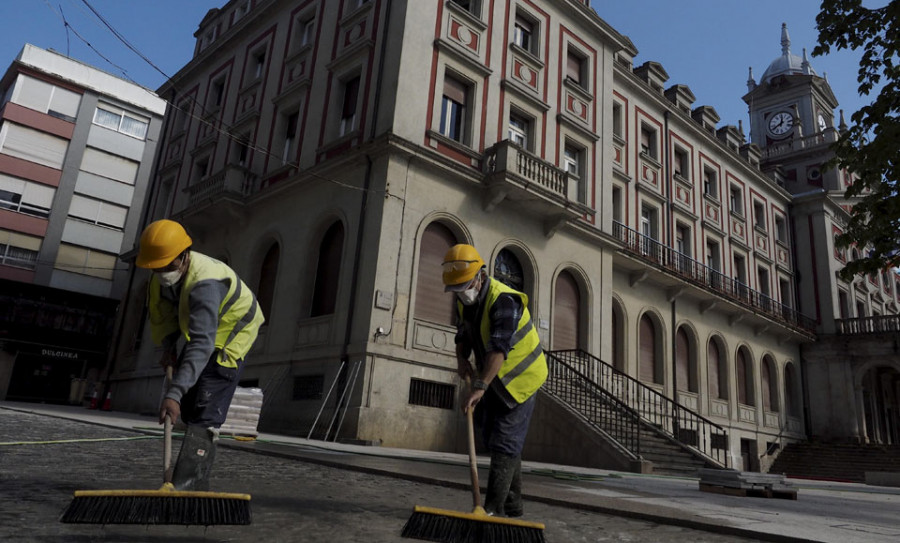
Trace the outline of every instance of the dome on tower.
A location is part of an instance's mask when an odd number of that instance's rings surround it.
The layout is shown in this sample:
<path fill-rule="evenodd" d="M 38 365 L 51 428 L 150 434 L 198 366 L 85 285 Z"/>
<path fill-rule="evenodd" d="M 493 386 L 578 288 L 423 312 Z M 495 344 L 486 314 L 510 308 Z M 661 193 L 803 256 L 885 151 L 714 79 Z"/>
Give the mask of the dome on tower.
<path fill-rule="evenodd" d="M 790 48 L 790 40 L 786 24 L 787 23 L 783 23 L 781 40 L 782 50 L 782 55 L 773 60 L 768 67 L 761 78 L 760 83 L 764 83 L 768 82 L 775 77 L 781 75 L 793 75 L 797 74 L 808 75 L 818 75 L 812 68 L 807 57 L 805 48 L 802 58 L 791 53 Z"/>

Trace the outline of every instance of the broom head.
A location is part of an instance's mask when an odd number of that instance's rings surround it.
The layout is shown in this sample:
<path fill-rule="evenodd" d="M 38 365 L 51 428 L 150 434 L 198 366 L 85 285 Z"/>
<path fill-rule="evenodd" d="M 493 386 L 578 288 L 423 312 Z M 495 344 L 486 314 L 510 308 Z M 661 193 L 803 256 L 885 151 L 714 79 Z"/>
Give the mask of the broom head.
<path fill-rule="evenodd" d="M 100 524 L 192 525 L 247 525 L 251 523 L 250 495 L 246 494 L 172 490 L 168 483 L 159 490 L 118 490 L 76 491 L 73 500 L 60 517 L 60 522 L 67 523 Z"/>
<path fill-rule="evenodd" d="M 481 506 L 476 507 L 472 513 L 466 513 L 421 506 L 416 505 L 412 515 L 404 527 L 401 537 L 444 543 L 545 543 L 544 534 L 544 524 L 488 515 Z"/>

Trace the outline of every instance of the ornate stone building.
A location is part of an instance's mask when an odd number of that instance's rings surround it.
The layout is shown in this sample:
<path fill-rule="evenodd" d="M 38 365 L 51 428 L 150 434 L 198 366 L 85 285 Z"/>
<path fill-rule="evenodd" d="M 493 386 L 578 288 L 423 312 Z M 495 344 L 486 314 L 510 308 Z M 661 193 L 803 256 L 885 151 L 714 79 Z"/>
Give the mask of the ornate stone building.
<path fill-rule="evenodd" d="M 820 333 L 834 332 L 836 303 L 818 292 L 825 284 L 837 301 L 839 256 L 819 216 L 844 214 L 836 197 L 809 197 L 799 188 L 828 153 L 821 145 L 816 158 L 798 150 L 833 138 L 834 95 L 807 64 L 796 74 L 789 50 L 787 72 L 776 62 L 746 97 L 751 110 L 750 143 L 740 127 L 720 126 L 713 106 L 697 105 L 687 85 L 668 85 L 664 67 L 652 61 L 634 67 L 636 48 L 583 0 L 233 0 L 209 12 L 198 28 L 195 57 L 157 92 L 168 101 L 147 221 L 168 216 L 184 222 L 200 251 L 230 263 L 256 291 L 268 319 L 243 374 L 243 385 L 261 387 L 266 395 L 260 424 L 265 430 L 427 449 L 462 450 L 464 439 L 458 410 L 451 297 L 442 291 L 439 267 L 444 250 L 458 241 L 475 244 L 494 276 L 527 293 L 533 317 L 551 364 L 551 378 L 542 394 L 526 457 L 622 468 L 679 470 L 648 444 L 655 439 L 700 463 L 765 469 L 775 445 L 806 438 L 815 427 L 819 397 L 804 386 L 813 371 L 804 354 Z M 112 370 L 118 398 L 134 410 L 153 410 L 159 397 L 159 371 L 141 310 L 147 275 L 136 270 Z M 891 281 L 880 294 L 882 315 L 897 313 L 897 285 Z M 820 180 L 837 190 L 843 178 L 820 169 Z M 785 131 L 774 118 L 794 121 Z M 812 120 L 821 112 L 824 129 Z"/>

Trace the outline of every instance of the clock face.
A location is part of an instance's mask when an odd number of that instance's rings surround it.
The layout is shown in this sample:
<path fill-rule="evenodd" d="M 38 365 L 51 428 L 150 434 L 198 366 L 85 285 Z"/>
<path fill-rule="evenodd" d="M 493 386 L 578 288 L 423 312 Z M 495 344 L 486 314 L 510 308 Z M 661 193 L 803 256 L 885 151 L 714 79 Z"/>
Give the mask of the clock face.
<path fill-rule="evenodd" d="M 774 135 L 780 136 L 785 134 L 791 130 L 793 125 L 793 116 L 788 112 L 777 112 L 769 119 L 768 126 L 769 131 Z"/>
<path fill-rule="evenodd" d="M 823 114 L 819 112 L 817 119 L 819 129 L 822 131 L 826 130 L 827 126 L 827 123 L 825 118 Z"/>

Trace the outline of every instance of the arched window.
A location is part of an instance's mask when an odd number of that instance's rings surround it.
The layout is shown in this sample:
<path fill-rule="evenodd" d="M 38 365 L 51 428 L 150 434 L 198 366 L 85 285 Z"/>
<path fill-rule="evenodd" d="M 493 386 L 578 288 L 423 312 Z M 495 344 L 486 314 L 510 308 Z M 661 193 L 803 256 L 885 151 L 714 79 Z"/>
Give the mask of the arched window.
<path fill-rule="evenodd" d="M 562 271 L 556 279 L 553 318 L 553 350 L 562 350 L 577 349 L 581 346 L 579 325 L 580 307 L 580 299 L 578 285 L 570 272 Z"/>
<path fill-rule="evenodd" d="M 449 248 L 457 243 L 456 238 L 449 228 L 439 223 L 431 223 L 423 232 L 420 247 L 416 287 L 415 318 L 439 324 L 452 326 L 455 322 L 454 313 L 454 296 L 444 292 L 444 286 L 442 280 L 442 264 L 444 256 Z"/>
<path fill-rule="evenodd" d="M 737 379 L 738 401 L 742 405 L 755 406 L 755 398 L 753 385 L 752 370 L 749 357 L 745 348 L 740 348 L 737 353 L 736 360 L 736 373 Z"/>
<path fill-rule="evenodd" d="M 494 264 L 494 269 L 492 277 L 497 279 L 509 287 L 524 293 L 525 288 L 523 268 L 519 260 L 511 250 L 507 249 L 502 249 L 497 255 Z"/>
<path fill-rule="evenodd" d="M 763 406 L 765 411 L 775 412 L 779 412 L 778 402 L 777 375 L 774 361 L 771 356 L 766 355 L 763 359 L 761 370 L 761 387 Z"/>
<path fill-rule="evenodd" d="M 784 384 L 784 393 L 786 414 L 790 416 L 799 417 L 800 415 L 798 390 L 797 389 L 797 381 L 796 370 L 794 364 L 789 362 L 785 365 Z"/>
<path fill-rule="evenodd" d="M 657 351 L 657 328 L 653 321 L 647 314 L 641 316 L 640 327 L 639 379 L 642 381 L 662 384 L 661 372 L 658 366 L 659 357 Z"/>
<path fill-rule="evenodd" d="M 676 334 L 676 382 L 677 390 L 695 392 L 697 391 L 696 380 L 692 362 L 693 355 L 689 336 L 684 326 L 679 328 Z"/>
<path fill-rule="evenodd" d="M 333 314 L 335 310 L 340 273 L 344 236 L 344 228 L 341 222 L 337 221 L 328 228 L 323 237 L 320 245 L 311 308 L 310 316 L 314 317 Z"/>
<path fill-rule="evenodd" d="M 725 361 L 718 343 L 713 337 L 708 342 L 707 356 L 708 366 L 707 364 L 709 394 L 711 398 L 728 400 L 727 372 L 725 365 Z"/>
<path fill-rule="evenodd" d="M 256 294 L 259 307 L 268 322 L 271 317 L 271 311 L 274 298 L 275 288 L 280 255 L 280 246 L 275 242 L 269 249 L 265 255 L 261 264 L 259 285 Z"/>
<path fill-rule="evenodd" d="M 611 320 L 612 330 L 612 346 L 613 366 L 621 372 L 625 372 L 625 358 L 624 354 L 625 338 L 625 330 L 623 310 L 618 302 L 614 301 L 612 305 L 612 316 Z"/>

